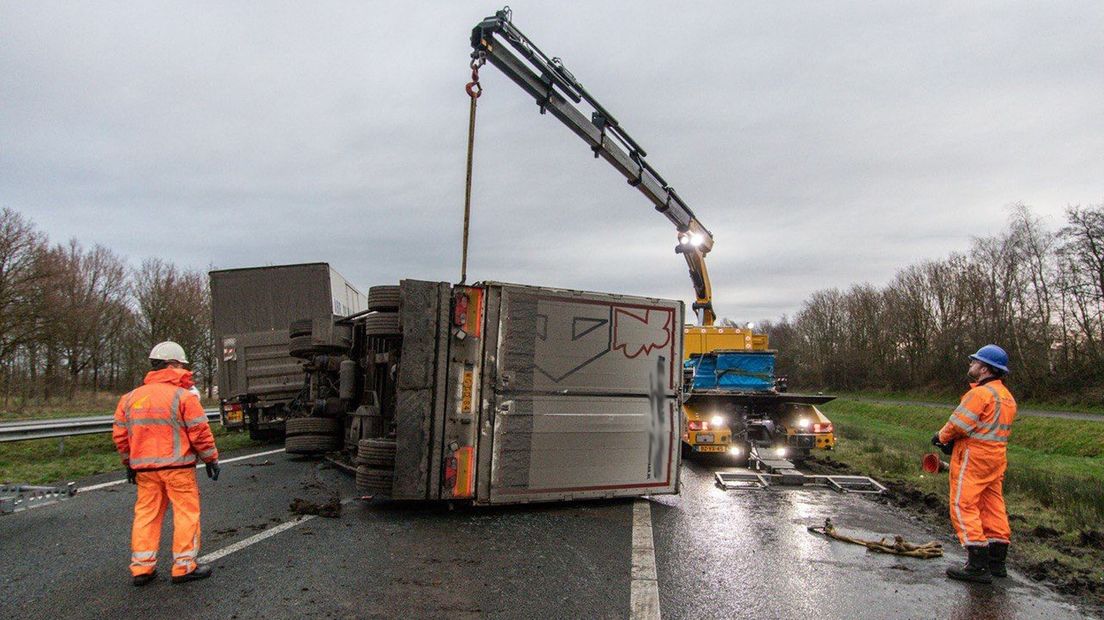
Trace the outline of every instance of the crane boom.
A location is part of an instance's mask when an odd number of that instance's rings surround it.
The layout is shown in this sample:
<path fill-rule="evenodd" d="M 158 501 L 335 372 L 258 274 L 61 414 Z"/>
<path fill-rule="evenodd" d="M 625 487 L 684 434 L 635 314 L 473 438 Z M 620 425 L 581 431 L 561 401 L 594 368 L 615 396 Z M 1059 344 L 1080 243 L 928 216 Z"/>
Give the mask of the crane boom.
<path fill-rule="evenodd" d="M 713 247 L 713 237 L 678 194 L 646 160 L 647 153 L 620 125 L 618 121 L 586 91 L 559 58 L 547 56 L 512 23 L 509 7 L 481 21 L 473 30 L 471 40 L 473 58 L 487 60 L 537 101 L 542 114 L 549 112 L 589 145 L 597 158 L 604 158 L 650 201 L 677 229 L 679 242 L 675 249 L 686 259 L 697 300 L 693 305 L 701 325 L 711 326 L 715 319 L 710 281 L 704 258 Z M 589 118 L 576 104 L 583 102 L 594 109 Z"/>

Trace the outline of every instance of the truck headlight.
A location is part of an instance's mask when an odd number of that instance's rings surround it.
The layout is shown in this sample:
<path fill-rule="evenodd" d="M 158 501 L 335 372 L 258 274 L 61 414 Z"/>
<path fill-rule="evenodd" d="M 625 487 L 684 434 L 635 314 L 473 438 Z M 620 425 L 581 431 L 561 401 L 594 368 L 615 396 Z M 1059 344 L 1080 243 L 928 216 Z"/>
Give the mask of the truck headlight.
<path fill-rule="evenodd" d="M 775 455 L 780 458 L 784 458 L 787 454 L 787 449 L 784 447 L 779 447 L 775 449 Z"/>
<path fill-rule="evenodd" d="M 718 415 L 714 415 L 710 421 L 710 425 L 715 428 L 723 426 L 725 423 L 725 417 Z"/>
<path fill-rule="evenodd" d="M 738 446 L 732 446 L 728 448 L 728 453 L 733 456 L 740 456 L 742 453 L 742 449 Z"/>

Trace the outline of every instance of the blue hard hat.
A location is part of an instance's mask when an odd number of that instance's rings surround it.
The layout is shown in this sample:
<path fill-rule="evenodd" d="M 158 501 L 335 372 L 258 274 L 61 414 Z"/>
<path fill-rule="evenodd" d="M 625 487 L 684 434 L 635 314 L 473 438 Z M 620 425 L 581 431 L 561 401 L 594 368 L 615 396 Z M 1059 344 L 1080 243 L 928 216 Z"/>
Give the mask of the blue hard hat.
<path fill-rule="evenodd" d="M 1008 363 L 1009 359 L 1006 351 L 1000 347 L 994 344 L 987 344 L 979 349 L 975 354 L 969 356 L 971 359 L 979 361 L 999 370 L 1005 373 L 1009 373 Z"/>

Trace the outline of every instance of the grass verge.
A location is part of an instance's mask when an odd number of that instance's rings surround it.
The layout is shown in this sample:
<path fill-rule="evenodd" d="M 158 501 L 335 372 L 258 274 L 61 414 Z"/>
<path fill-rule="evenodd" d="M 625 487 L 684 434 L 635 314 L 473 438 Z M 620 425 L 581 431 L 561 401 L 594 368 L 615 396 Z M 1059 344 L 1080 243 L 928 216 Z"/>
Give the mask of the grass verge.
<path fill-rule="evenodd" d="M 0 444 L 0 482 L 30 484 L 46 484 L 70 481 L 114 470 L 123 471 L 119 457 L 109 433 L 69 437 L 64 439 L 47 439 L 13 442 Z M 248 434 L 241 431 L 227 431 L 217 424 L 212 426 L 218 449 L 224 452 L 264 445 L 248 438 Z"/>
<path fill-rule="evenodd" d="M 1052 582 L 1060 592 L 1080 595 L 1095 605 L 1104 605 L 1104 533 L 1099 529 L 1104 521 L 1104 422 L 1034 417 L 1017 418 L 1008 451 L 1009 465 L 1005 480 L 1005 498 L 1013 531 L 1013 551 L 1009 558 L 1017 568 L 1036 580 Z M 829 464 L 842 463 L 850 469 L 883 480 L 893 491 L 889 500 L 913 510 L 951 533 L 947 508 L 948 474 L 931 476 L 920 469 L 921 456 L 933 450 L 929 439 L 947 420 L 952 407 L 943 412 L 929 407 L 862 402 L 841 398 L 821 407 L 836 426 L 839 443 L 829 458 L 821 458 Z"/>
<path fill-rule="evenodd" d="M 112 415 L 123 392 L 88 392 L 79 392 L 72 400 L 63 396 L 54 398 L 47 402 L 36 400 L 23 401 L 18 398 L 10 398 L 6 405 L 0 402 L 0 422 L 94 416 Z M 218 407 L 218 400 L 202 398 L 201 401 L 204 407 Z"/>
<path fill-rule="evenodd" d="M 938 403 L 957 402 L 961 396 L 963 389 L 956 392 L 922 391 L 861 390 L 854 392 L 831 392 L 845 398 L 851 398 L 897 401 L 911 401 L 931 403 Z M 1104 407 L 1079 401 L 1045 400 L 1018 400 L 1020 410 L 1055 411 L 1104 415 Z"/>

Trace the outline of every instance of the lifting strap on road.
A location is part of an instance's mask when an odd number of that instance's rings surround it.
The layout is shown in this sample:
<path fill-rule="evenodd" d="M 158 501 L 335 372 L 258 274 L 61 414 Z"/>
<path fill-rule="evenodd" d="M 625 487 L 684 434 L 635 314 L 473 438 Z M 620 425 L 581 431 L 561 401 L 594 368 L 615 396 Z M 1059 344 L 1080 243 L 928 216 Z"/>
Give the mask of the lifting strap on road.
<path fill-rule="evenodd" d="M 474 53 L 470 64 L 472 81 L 467 84 L 465 89 L 470 99 L 469 129 L 468 136 L 463 230 L 462 245 L 462 260 L 460 284 L 466 284 L 469 230 L 471 203 L 473 156 L 476 114 L 477 100 L 481 94 L 482 90 L 479 80 L 479 69 L 486 61 L 486 52 L 481 51 Z"/>
<path fill-rule="evenodd" d="M 929 559 L 941 557 L 944 551 L 940 542 L 934 541 L 919 545 L 907 542 L 899 535 L 894 536 L 894 540 L 890 542 L 885 538 L 875 541 L 869 541 L 851 537 L 842 534 L 837 531 L 830 518 L 826 518 L 824 526 L 810 526 L 806 529 L 810 532 L 823 535 L 836 540 L 865 546 L 872 551 L 882 553 Z"/>

